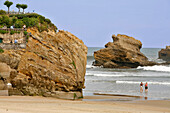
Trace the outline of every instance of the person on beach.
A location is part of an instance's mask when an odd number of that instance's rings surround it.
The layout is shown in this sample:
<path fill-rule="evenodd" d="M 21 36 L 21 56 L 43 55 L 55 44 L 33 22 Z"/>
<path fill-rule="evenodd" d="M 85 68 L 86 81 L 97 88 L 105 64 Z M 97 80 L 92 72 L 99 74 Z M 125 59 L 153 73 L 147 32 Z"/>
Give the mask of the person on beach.
<path fill-rule="evenodd" d="M 141 81 L 140 86 L 140 91 L 142 94 L 143 90 L 143 83 Z"/>
<path fill-rule="evenodd" d="M 148 83 L 146 81 L 145 88 L 145 92 L 148 92 Z"/>

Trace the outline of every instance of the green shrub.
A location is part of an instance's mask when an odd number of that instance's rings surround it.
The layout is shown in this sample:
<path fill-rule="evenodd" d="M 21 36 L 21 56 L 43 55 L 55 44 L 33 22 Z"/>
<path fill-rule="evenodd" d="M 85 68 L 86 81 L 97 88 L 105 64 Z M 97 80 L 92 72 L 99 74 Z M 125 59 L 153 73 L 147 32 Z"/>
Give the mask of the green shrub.
<path fill-rule="evenodd" d="M 12 34 L 17 33 L 15 31 L 11 30 L 10 33 L 10 35 L 14 35 Z"/>
<path fill-rule="evenodd" d="M 7 26 L 11 25 L 9 23 L 10 21 L 8 16 L 4 15 L 2 15 L 0 20 L 0 24 L 2 24 Z"/>
<path fill-rule="evenodd" d="M 25 37 L 28 33 L 27 31 L 24 31 L 24 32 Z"/>
<path fill-rule="evenodd" d="M 2 49 L 0 49 L 0 53 L 3 53 L 5 51 Z"/>
<path fill-rule="evenodd" d="M 5 34 L 9 32 L 5 30 L 0 30 L 1 35 L 2 34 Z"/>
<path fill-rule="evenodd" d="M 37 18 L 31 18 L 29 19 L 30 21 L 29 27 L 33 27 L 38 25 L 39 21 Z"/>
<path fill-rule="evenodd" d="M 23 23 L 28 27 L 33 27 L 38 25 L 36 24 L 40 23 L 37 21 L 40 21 L 36 18 L 31 18 L 25 17 L 27 18 L 23 18 Z"/>
<path fill-rule="evenodd" d="M 49 25 L 51 22 L 51 20 L 49 19 L 45 19 L 45 23 L 46 21 Z"/>
<path fill-rule="evenodd" d="M 39 23 L 37 26 L 39 32 L 41 32 L 41 29 Z"/>
<path fill-rule="evenodd" d="M 18 18 L 18 19 L 22 19 L 26 17 L 31 18 L 38 18 L 36 17 L 41 16 L 35 13 L 31 13 L 29 14 L 10 14 L 9 17 L 13 17 L 14 16 Z"/>
<path fill-rule="evenodd" d="M 5 15 L 6 13 L 6 11 L 2 10 L 0 10 L 0 15 Z"/>
<path fill-rule="evenodd" d="M 42 16 L 41 15 L 34 13 L 29 13 L 31 14 L 26 14 L 27 17 L 31 18 L 35 17 L 33 18 L 38 18 L 38 16 Z"/>
<path fill-rule="evenodd" d="M 22 18 L 24 19 L 22 20 L 24 24 L 28 27 L 30 23 L 29 18 L 28 17 L 24 17 L 26 18 Z"/>
<path fill-rule="evenodd" d="M 38 16 L 39 21 L 42 25 L 44 23 L 45 19 L 45 17 L 40 15 L 41 16 Z"/>
<path fill-rule="evenodd" d="M 24 24 L 22 20 L 17 20 L 15 23 L 15 28 L 22 28 Z"/>
<path fill-rule="evenodd" d="M 20 31 L 16 31 L 12 30 L 10 31 L 10 35 L 13 35 L 14 33 L 18 33 L 19 35 Z"/>
<path fill-rule="evenodd" d="M 12 18 L 12 24 L 16 24 L 14 23 L 18 20 L 17 19 L 14 15 Z"/>
<path fill-rule="evenodd" d="M 37 25 L 37 27 L 39 31 L 39 32 L 48 31 L 48 25 L 46 24 L 40 24 L 42 25 Z"/>
<path fill-rule="evenodd" d="M 14 16 L 18 18 L 19 19 L 23 19 L 24 17 L 28 17 L 24 14 L 12 14 L 10 15 L 9 16 L 9 17 L 13 17 Z"/>

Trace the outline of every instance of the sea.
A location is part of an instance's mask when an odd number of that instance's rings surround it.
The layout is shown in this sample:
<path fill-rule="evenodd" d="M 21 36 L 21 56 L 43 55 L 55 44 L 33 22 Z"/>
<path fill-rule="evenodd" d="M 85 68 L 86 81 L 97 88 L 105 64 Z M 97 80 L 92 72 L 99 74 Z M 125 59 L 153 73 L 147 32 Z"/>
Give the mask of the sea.
<path fill-rule="evenodd" d="M 170 98 L 170 65 L 164 65 L 146 66 L 142 67 L 140 66 L 136 68 L 128 69 L 121 69 L 105 68 L 93 66 L 92 64 L 94 61 L 93 52 L 102 49 L 101 47 L 90 47 L 88 48 L 87 61 L 86 71 L 85 80 L 85 87 L 86 87 L 83 91 L 83 95 L 86 96 L 91 96 L 95 93 L 105 94 L 124 95 L 138 96 L 147 97 L 148 100 L 169 100 Z M 160 62 L 158 63 L 164 62 L 163 60 L 159 59 L 158 58 L 158 52 L 162 49 L 160 48 L 142 48 L 141 51 L 150 61 Z M 143 91 L 141 94 L 140 89 L 140 84 L 142 81 L 145 85 L 145 83 L 148 82 L 148 92 Z"/>

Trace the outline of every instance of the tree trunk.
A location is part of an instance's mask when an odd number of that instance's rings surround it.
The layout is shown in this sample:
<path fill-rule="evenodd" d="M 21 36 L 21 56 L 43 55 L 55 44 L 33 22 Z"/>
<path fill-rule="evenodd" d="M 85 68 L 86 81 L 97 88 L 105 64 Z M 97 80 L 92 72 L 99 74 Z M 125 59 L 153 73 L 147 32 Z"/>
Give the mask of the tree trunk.
<path fill-rule="evenodd" d="M 23 15 L 24 13 L 24 8 L 23 10 Z"/>
<path fill-rule="evenodd" d="M 20 12 L 20 7 L 19 10 L 18 15 Z"/>
<path fill-rule="evenodd" d="M 8 8 L 8 15 L 9 13 L 9 6 Z"/>

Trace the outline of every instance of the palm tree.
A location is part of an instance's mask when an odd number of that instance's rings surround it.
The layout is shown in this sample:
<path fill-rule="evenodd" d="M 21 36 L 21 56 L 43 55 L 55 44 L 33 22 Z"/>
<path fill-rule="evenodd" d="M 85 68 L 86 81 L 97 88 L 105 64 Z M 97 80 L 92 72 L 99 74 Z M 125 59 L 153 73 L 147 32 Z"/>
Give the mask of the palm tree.
<path fill-rule="evenodd" d="M 28 6 L 25 4 L 21 4 L 21 8 L 23 9 L 23 14 L 24 12 L 24 8 L 25 10 Z"/>
<path fill-rule="evenodd" d="M 19 13 L 20 13 L 21 4 L 16 4 L 16 6 L 19 10 L 18 14 Z"/>
<path fill-rule="evenodd" d="M 13 2 L 9 2 L 8 0 L 6 2 L 5 0 L 4 6 L 5 4 L 8 8 L 8 13 L 9 15 L 9 10 L 10 6 L 14 3 Z"/>

